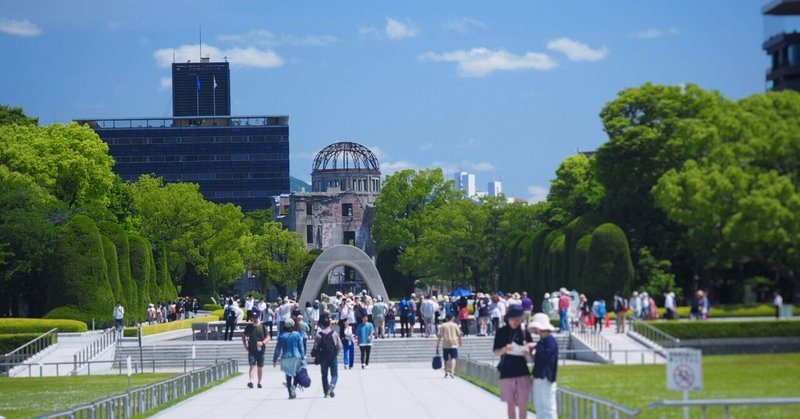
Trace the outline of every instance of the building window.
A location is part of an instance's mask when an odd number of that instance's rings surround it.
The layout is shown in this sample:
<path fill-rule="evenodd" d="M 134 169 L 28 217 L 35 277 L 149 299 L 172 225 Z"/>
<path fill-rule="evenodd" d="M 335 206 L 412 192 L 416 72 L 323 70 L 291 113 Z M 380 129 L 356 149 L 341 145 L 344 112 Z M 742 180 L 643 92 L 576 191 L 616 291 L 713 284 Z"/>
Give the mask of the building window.
<path fill-rule="evenodd" d="M 353 231 L 344 231 L 343 234 L 343 244 L 348 245 L 355 246 L 355 232 Z"/>
<path fill-rule="evenodd" d="M 313 225 L 307 225 L 306 228 L 306 239 L 307 243 L 313 243 L 314 241 L 314 230 Z"/>
<path fill-rule="evenodd" d="M 352 217 L 353 213 L 353 204 L 342 204 L 342 213 L 343 217 Z"/>
<path fill-rule="evenodd" d="M 313 209 L 313 204 L 310 202 L 306 202 L 306 215 L 311 217 Z"/>

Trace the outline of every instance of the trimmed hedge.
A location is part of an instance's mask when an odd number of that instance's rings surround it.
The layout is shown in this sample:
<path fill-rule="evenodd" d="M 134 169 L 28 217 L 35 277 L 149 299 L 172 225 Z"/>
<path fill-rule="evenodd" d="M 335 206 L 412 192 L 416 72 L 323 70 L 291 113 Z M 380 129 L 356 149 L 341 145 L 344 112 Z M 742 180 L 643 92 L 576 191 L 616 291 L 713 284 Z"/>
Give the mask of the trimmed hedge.
<path fill-rule="evenodd" d="M 210 316 L 214 316 L 218 318 L 220 320 L 224 320 L 224 310 L 223 308 L 219 308 L 221 309 L 213 310 L 210 314 Z"/>
<path fill-rule="evenodd" d="M 114 244 L 116 248 L 120 283 L 124 301 L 123 305 L 126 309 L 138 307 L 138 289 L 136 284 L 131 277 L 130 256 L 130 246 L 127 234 L 119 224 L 105 221 L 98 223 L 98 227 Z M 133 311 L 130 316 L 125 316 L 132 319 L 136 318 L 137 313 Z"/>
<path fill-rule="evenodd" d="M 207 304 L 203 304 L 203 310 L 213 311 L 222 309 L 224 308 L 220 305 L 216 304 L 205 303 Z"/>
<path fill-rule="evenodd" d="M 61 228 L 56 251 L 58 256 L 57 267 L 49 284 L 48 309 L 65 306 L 81 307 L 80 312 L 73 312 L 73 319 L 90 323 L 93 318 L 100 325 L 113 323 L 112 312 L 115 303 L 113 293 L 109 282 L 103 248 L 103 244 L 99 230 L 91 219 L 83 215 L 77 215 Z"/>
<path fill-rule="evenodd" d="M 587 295 L 604 297 L 607 301 L 613 301 L 612 297 L 615 291 L 620 291 L 625 295 L 629 295 L 634 275 L 634 271 L 631 259 L 629 244 L 624 232 L 621 228 L 614 224 L 608 223 L 599 226 L 593 231 L 584 269 L 585 277 L 585 288 L 581 290 Z"/>
<path fill-rule="evenodd" d="M 41 335 L 37 333 L 24 333 L 20 334 L 0 334 L 0 354 L 4 354 L 12 351 L 16 349 Z"/>
<path fill-rule="evenodd" d="M 730 322 L 705 322 L 701 321 L 685 322 L 652 321 L 647 323 L 674 337 L 685 340 L 692 339 L 769 337 L 800 337 L 800 321 L 763 321 Z"/>
<path fill-rule="evenodd" d="M 143 337 L 144 336 L 182 329 L 190 329 L 192 323 L 201 322 L 209 322 L 218 321 L 218 318 L 214 316 L 206 316 L 204 317 L 199 317 L 191 319 L 177 321 L 153 325 L 144 325 L 142 328 Z M 128 327 L 124 329 L 124 337 L 133 337 L 137 336 L 137 328 L 133 327 Z"/>
<path fill-rule="evenodd" d="M 122 287 L 119 276 L 118 260 L 116 248 L 113 242 L 108 237 L 101 235 L 101 237 L 109 282 L 113 295 L 115 300 L 122 302 L 123 306 L 125 305 L 124 294 L 122 290 Z"/>
<path fill-rule="evenodd" d="M 44 319 L 22 318 L 0 318 L 0 334 L 44 333 L 54 328 L 58 328 L 60 332 L 86 332 L 88 328 L 86 324 L 80 321 L 64 319 Z"/>

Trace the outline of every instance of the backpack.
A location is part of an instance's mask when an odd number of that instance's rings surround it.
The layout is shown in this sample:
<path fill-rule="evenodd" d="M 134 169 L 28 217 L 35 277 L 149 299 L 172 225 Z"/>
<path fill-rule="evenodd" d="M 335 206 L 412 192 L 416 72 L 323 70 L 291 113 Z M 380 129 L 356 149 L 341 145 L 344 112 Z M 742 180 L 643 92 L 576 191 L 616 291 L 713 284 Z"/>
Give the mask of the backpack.
<path fill-rule="evenodd" d="M 297 383 L 298 383 L 300 387 L 305 388 L 309 388 L 311 384 L 311 380 L 306 368 L 305 367 L 301 367 L 297 373 L 296 376 Z"/>
<path fill-rule="evenodd" d="M 408 308 L 408 301 L 404 299 L 405 300 L 400 301 L 399 306 L 400 313 L 403 317 L 404 316 L 407 314 Z"/>
<path fill-rule="evenodd" d="M 226 322 L 234 322 L 236 319 L 236 312 L 230 307 L 229 307 L 225 309 L 224 316 Z"/>

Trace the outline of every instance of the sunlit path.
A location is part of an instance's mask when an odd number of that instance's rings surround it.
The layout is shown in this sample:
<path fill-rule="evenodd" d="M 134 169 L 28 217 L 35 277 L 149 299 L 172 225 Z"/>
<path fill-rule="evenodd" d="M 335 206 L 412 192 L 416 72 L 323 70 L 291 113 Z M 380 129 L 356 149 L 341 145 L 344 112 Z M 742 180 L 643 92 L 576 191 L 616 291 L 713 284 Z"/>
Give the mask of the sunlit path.
<path fill-rule="evenodd" d="M 281 384 L 283 377 L 278 370 L 267 366 L 263 389 L 249 389 L 245 386 L 248 380 L 245 374 L 179 404 L 155 416 L 162 418 L 175 418 L 262 417 L 278 417 L 283 419 L 306 418 L 336 418 L 351 419 L 372 418 L 391 419 L 412 418 L 416 419 L 449 417 L 468 418 L 492 418 L 505 417 L 505 404 L 496 396 L 461 379 L 445 379 L 442 372 L 431 370 L 429 365 L 375 364 L 366 369 L 341 370 L 333 399 L 323 397 L 318 366 L 310 366 L 309 371 L 312 381 L 311 387 L 302 392 L 298 391 L 297 399 L 289 400 L 287 390 Z M 536 418 L 532 413 L 527 417 Z"/>

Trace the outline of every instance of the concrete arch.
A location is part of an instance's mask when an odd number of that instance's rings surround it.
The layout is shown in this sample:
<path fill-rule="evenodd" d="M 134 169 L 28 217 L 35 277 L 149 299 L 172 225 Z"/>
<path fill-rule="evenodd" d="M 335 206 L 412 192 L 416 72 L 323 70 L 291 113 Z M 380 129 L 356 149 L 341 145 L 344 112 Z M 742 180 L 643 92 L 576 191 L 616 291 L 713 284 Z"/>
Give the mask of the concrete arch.
<path fill-rule="evenodd" d="M 317 299 L 323 284 L 327 281 L 329 273 L 336 267 L 345 266 L 353 268 L 365 279 L 366 285 L 371 295 L 381 295 L 385 300 L 388 296 L 384 284 L 376 267 L 371 258 L 363 251 L 356 247 L 348 245 L 338 245 L 328 248 L 319 255 L 309 271 L 299 302 L 300 306 L 304 307 L 306 302 Z"/>

